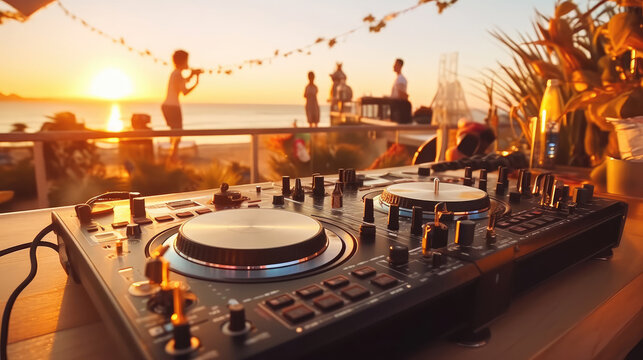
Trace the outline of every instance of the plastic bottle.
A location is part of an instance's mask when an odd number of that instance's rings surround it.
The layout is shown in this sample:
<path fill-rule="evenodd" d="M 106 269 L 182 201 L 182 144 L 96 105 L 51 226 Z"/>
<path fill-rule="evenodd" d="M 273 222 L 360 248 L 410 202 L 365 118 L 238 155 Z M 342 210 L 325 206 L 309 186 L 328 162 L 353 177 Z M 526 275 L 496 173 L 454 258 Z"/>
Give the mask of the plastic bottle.
<path fill-rule="evenodd" d="M 547 81 L 547 87 L 544 93 L 541 104 L 538 117 L 534 123 L 534 127 L 532 130 L 532 144 L 530 162 L 530 167 L 535 168 L 535 167 L 549 169 L 554 167 L 554 163 L 558 149 L 560 126 L 560 120 L 564 106 L 560 85 L 560 81 L 556 79 L 551 79 Z"/>

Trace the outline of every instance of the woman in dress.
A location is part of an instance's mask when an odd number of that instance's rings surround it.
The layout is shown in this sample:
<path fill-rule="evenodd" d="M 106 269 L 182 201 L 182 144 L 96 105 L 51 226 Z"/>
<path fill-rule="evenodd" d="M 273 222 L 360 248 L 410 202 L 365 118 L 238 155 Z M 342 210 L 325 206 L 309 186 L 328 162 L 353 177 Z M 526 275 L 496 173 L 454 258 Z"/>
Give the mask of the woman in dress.
<path fill-rule="evenodd" d="M 308 75 L 309 82 L 305 89 L 304 96 L 306 99 L 306 105 L 305 105 L 307 120 L 310 127 L 317 127 L 320 119 L 320 112 L 318 103 L 317 98 L 318 88 L 314 83 L 315 75 L 311 70 Z"/>

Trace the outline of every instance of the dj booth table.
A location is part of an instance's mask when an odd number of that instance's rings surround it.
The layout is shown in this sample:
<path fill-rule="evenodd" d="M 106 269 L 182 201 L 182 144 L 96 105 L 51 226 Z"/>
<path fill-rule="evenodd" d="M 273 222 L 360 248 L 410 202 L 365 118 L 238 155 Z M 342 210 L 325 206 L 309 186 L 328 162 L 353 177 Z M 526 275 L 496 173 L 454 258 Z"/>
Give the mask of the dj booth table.
<path fill-rule="evenodd" d="M 610 261 L 591 260 L 573 267 L 527 291 L 514 300 L 509 310 L 491 325 L 492 338 L 486 346 L 474 349 L 464 348 L 442 339 L 404 346 L 401 357 L 416 359 L 486 359 L 565 358 L 586 359 L 590 358 L 611 359 L 623 358 L 633 346 L 643 338 L 643 200 L 619 198 L 629 203 L 629 213 L 621 243 Z M 11 360 L 39 358 L 68 359 L 111 359 L 118 356 L 118 348 L 82 286 L 69 279 L 59 263 L 58 254 L 46 248 L 39 248 L 38 253 L 38 275 L 17 300 L 11 318 L 9 337 L 9 356 Z M 5 248 L 32 240 L 39 230 L 51 223 L 51 209 L 0 214 L 0 224 L 5 230 L 0 236 L 0 248 Z M 26 250 L 2 257 L 0 264 L 0 303 L 4 306 L 9 295 L 29 271 L 29 258 Z M 55 242 L 55 236 L 51 233 L 43 240 Z M 398 347 L 402 344 L 390 344 Z"/>

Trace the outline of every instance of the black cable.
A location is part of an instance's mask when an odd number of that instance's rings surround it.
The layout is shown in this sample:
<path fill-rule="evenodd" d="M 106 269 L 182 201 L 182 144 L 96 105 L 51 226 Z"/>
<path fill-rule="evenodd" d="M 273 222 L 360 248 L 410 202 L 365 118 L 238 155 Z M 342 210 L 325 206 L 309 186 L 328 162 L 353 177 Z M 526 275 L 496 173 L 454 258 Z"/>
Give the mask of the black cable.
<path fill-rule="evenodd" d="M 30 272 L 26 278 L 16 288 L 9 297 L 4 309 L 2 319 L 0 339 L 0 359 L 7 360 L 8 331 L 10 316 L 14 303 L 19 295 L 34 278 L 37 272 L 37 262 L 36 251 L 45 235 L 54 230 L 54 224 L 50 224 L 39 232 L 30 245 L 30 259 L 31 267 Z M 20 248 L 22 245 L 18 245 Z"/>
<path fill-rule="evenodd" d="M 130 192 L 122 191 L 109 191 L 111 192 L 104 193 L 93 197 L 86 201 L 87 206 L 88 205 L 93 206 L 94 203 L 103 201 L 116 200 L 122 200 L 129 199 L 129 196 Z"/>
<path fill-rule="evenodd" d="M 26 249 L 30 247 L 32 243 L 22 243 L 24 244 L 17 245 L 0 251 L 0 257 L 4 256 L 6 255 L 17 251 Z M 58 251 L 58 245 L 54 243 L 50 242 L 43 241 L 38 244 L 38 246 L 41 246 L 48 247 L 56 251 Z"/>

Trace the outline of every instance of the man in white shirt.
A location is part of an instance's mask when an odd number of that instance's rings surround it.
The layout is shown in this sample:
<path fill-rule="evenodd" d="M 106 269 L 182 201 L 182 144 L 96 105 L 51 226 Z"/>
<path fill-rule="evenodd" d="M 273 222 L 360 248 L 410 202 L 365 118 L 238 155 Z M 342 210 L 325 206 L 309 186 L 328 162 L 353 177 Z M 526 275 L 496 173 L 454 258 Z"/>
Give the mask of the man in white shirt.
<path fill-rule="evenodd" d="M 177 50 L 173 55 L 173 61 L 175 68 L 171 74 L 169 79 L 166 99 L 162 104 L 161 108 L 167 124 L 172 129 L 182 129 L 183 122 L 179 99 L 179 94 L 187 95 L 199 84 L 199 76 L 203 70 L 192 70 L 188 78 L 182 77 L 182 71 L 188 69 L 188 53 L 182 50 Z M 180 141 L 180 137 L 171 137 L 170 159 L 174 161 L 178 160 L 178 149 Z M 192 86 L 187 87 L 186 83 L 194 77 L 196 77 L 196 81 Z"/>
<path fill-rule="evenodd" d="M 404 63 L 402 59 L 398 58 L 395 62 L 393 69 L 397 76 L 392 88 L 391 94 L 391 98 L 399 99 L 404 100 L 408 100 L 407 85 L 407 81 L 405 77 L 401 73 L 402 68 Z"/>

